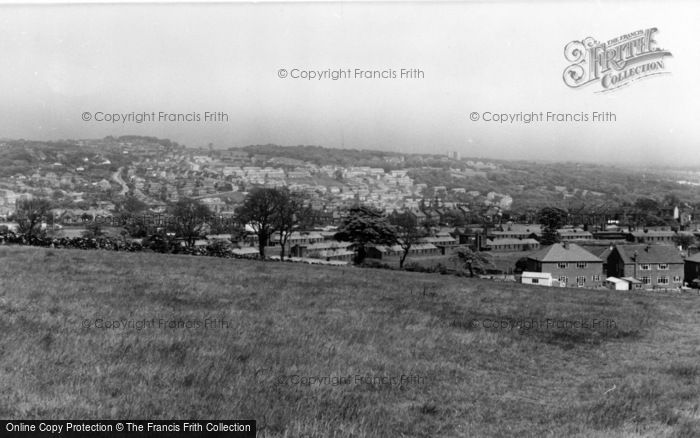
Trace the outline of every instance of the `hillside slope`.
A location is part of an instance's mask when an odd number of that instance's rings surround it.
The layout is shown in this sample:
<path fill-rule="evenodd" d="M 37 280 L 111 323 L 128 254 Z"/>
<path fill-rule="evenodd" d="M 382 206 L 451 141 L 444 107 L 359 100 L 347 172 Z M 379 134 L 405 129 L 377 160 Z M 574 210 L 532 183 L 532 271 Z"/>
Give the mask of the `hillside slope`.
<path fill-rule="evenodd" d="M 700 298 L 568 289 L 538 288 L 437 275 L 155 254 L 0 247 L 0 418 L 163 419 L 174 418 L 257 419 L 260 436 L 350 437 L 535 436 L 692 436 L 699 434 L 700 375 L 698 350 Z M 590 327 L 532 327 L 531 319 L 561 324 L 585 321 Z M 105 328 L 113 320 L 126 328 Z M 520 329 L 508 325 L 523 320 Z"/>

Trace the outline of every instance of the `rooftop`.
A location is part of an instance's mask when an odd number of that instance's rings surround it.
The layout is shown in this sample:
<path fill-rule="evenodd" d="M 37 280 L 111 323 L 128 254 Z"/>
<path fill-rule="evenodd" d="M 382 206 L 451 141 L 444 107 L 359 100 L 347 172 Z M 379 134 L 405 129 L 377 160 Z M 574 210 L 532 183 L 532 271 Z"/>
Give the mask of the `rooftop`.
<path fill-rule="evenodd" d="M 542 262 L 595 262 L 602 263 L 602 260 L 579 246 L 575 244 L 566 244 L 556 243 L 530 254 L 527 258 Z"/>
<path fill-rule="evenodd" d="M 680 252 L 675 246 L 669 245 L 659 245 L 639 244 L 637 245 L 618 245 L 615 247 L 618 251 L 622 259 L 625 264 L 640 263 L 683 263 L 683 259 Z"/>

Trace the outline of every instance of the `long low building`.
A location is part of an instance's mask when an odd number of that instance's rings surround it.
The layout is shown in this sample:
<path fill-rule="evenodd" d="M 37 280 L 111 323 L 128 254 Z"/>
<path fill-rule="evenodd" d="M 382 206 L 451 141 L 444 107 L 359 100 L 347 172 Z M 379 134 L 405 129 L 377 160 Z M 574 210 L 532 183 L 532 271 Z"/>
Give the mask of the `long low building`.
<path fill-rule="evenodd" d="M 399 257 L 403 255 L 403 248 L 399 245 L 386 246 L 384 245 L 376 245 L 367 248 L 367 257 L 377 259 L 381 259 L 393 257 Z M 432 244 L 427 244 L 416 244 L 412 245 L 407 256 L 418 257 L 422 257 L 440 255 L 443 253 L 439 248 Z"/>
<path fill-rule="evenodd" d="M 528 251 L 540 249 L 540 244 L 537 240 L 529 238 L 521 239 L 506 238 L 502 239 L 487 239 L 486 244 L 486 248 L 492 251 Z"/>

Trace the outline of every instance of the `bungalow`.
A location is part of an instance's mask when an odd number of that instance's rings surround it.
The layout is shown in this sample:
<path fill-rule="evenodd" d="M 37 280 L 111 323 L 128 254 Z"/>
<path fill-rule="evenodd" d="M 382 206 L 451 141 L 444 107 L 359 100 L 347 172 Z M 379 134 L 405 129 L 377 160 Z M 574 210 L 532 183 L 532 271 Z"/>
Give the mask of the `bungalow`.
<path fill-rule="evenodd" d="M 676 237 L 676 233 L 673 231 L 665 231 L 645 230 L 643 231 L 633 231 L 627 234 L 627 240 L 635 243 L 655 243 L 674 244 L 674 240 Z"/>
<path fill-rule="evenodd" d="M 530 238 L 536 239 L 540 237 L 542 232 L 542 228 L 541 225 L 535 224 L 517 224 L 509 222 L 507 224 L 493 230 L 489 230 L 489 237 L 494 239 L 511 238 L 515 238 L 519 239 Z"/>
<path fill-rule="evenodd" d="M 448 235 L 449 236 L 440 235 L 442 236 L 438 236 L 426 237 L 419 239 L 419 243 L 427 243 L 432 244 L 436 246 L 441 246 L 450 247 L 455 246 L 458 244 L 457 240 L 452 237 Z"/>
<path fill-rule="evenodd" d="M 589 232 L 579 228 L 573 228 L 569 229 L 560 229 L 556 231 L 561 241 L 570 241 L 589 240 L 593 240 L 593 235 Z"/>
<path fill-rule="evenodd" d="M 533 272 L 550 273 L 562 286 L 573 285 L 590 288 L 602 286 L 602 282 L 603 264 L 602 260 L 584 249 L 577 245 L 564 242 L 551 245 L 531 254 L 527 258 L 527 271 Z"/>
<path fill-rule="evenodd" d="M 514 238 L 505 238 L 501 239 L 486 239 L 486 248 L 492 251 L 509 251 L 513 252 L 518 251 L 530 251 L 540 249 L 540 244 L 537 240 L 529 238 L 520 239 Z"/>
<path fill-rule="evenodd" d="M 349 250 L 353 244 L 351 242 L 333 241 L 325 241 L 321 242 L 308 244 L 296 244 L 291 247 L 290 254 L 295 257 L 308 257 L 312 258 L 317 257 L 317 255 L 324 251 L 342 251 Z"/>
<path fill-rule="evenodd" d="M 293 231 L 289 236 L 287 240 L 287 246 L 291 247 L 295 245 L 307 245 L 322 242 L 326 239 L 320 232 L 314 231 Z M 279 233 L 275 232 L 270 238 L 270 246 L 276 246 L 279 241 Z"/>
<path fill-rule="evenodd" d="M 682 286 L 684 271 L 684 261 L 679 250 L 675 246 L 667 245 L 616 245 L 610 253 L 607 262 L 607 275 L 620 278 L 630 277 L 641 281 L 642 289 L 675 288 Z"/>
<path fill-rule="evenodd" d="M 399 245 L 386 246 L 382 245 L 377 245 L 367 248 L 367 258 L 384 259 L 394 257 L 399 257 L 403 255 L 403 248 Z M 408 256 L 419 257 L 424 257 L 441 255 L 441 250 L 433 244 L 413 244 L 409 251 Z"/>

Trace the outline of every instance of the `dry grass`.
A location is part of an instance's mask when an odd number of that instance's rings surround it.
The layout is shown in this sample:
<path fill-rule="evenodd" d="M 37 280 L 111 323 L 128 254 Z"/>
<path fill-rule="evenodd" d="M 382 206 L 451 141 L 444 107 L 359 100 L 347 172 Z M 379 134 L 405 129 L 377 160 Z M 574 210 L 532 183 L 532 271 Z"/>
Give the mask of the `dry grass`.
<path fill-rule="evenodd" d="M 691 437 L 700 434 L 699 298 L 570 289 L 549 289 L 444 276 L 369 269 L 325 267 L 184 256 L 0 247 L 0 418 L 147 419 L 192 418 L 256 419 L 262 437 L 612 436 L 630 437 L 645 436 Z M 224 319 L 229 328 L 113 330 L 82 327 L 82 320 L 152 320 Z M 613 320 L 616 327 L 576 328 L 486 329 L 484 320 L 511 321 L 532 319 Z M 320 376 L 351 378 L 348 384 L 294 384 L 295 379 Z M 359 382 L 355 376 L 382 377 L 416 376 L 402 385 Z"/>

